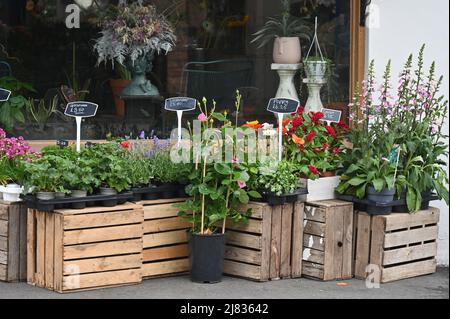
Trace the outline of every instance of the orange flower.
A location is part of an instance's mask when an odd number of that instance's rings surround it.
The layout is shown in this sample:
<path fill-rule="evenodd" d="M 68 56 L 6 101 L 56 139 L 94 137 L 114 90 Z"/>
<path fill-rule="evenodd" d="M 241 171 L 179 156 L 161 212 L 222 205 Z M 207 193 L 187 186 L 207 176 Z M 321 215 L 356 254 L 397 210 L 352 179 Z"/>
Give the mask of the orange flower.
<path fill-rule="evenodd" d="M 299 145 L 303 145 L 305 144 L 305 140 L 303 138 L 299 137 L 295 134 L 292 135 L 292 140 L 293 140 L 295 144 Z"/>
<path fill-rule="evenodd" d="M 263 125 L 258 123 L 260 122 L 258 121 L 251 121 L 253 122 L 248 122 L 243 126 L 246 127 L 252 128 L 254 129 L 258 129 L 263 128 Z"/>
<path fill-rule="evenodd" d="M 286 119 L 284 120 L 283 121 L 283 126 L 286 126 L 290 124 L 292 120 L 293 119 Z"/>

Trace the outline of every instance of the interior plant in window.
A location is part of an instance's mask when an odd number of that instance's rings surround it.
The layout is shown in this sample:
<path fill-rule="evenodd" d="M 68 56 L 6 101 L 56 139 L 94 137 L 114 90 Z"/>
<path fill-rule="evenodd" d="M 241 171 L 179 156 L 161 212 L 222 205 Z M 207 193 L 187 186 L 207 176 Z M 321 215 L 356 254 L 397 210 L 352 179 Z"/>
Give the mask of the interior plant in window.
<path fill-rule="evenodd" d="M 310 28 L 306 19 L 296 17 L 291 14 L 291 0 L 280 0 L 283 10 L 281 16 L 273 17 L 269 18 L 262 29 L 255 33 L 252 43 L 259 43 L 259 49 L 274 41 L 273 58 L 275 63 L 284 64 L 298 64 L 301 60 L 301 50 L 300 39 L 305 39 L 309 40 L 309 36 Z"/>
<path fill-rule="evenodd" d="M 99 64 L 110 60 L 126 66 L 132 73 L 133 77 L 132 83 L 123 90 L 122 95 L 132 96 L 135 95 L 159 95 L 159 91 L 150 81 L 146 79 L 146 73 L 152 71 L 152 64 L 155 54 L 162 52 L 167 53 L 172 50 L 175 45 L 176 39 L 175 31 L 171 24 L 163 14 L 158 13 L 156 7 L 150 4 L 142 4 L 139 2 L 134 2 L 130 4 L 120 4 L 117 6 L 111 6 L 110 14 L 106 15 L 102 23 L 101 37 L 95 40 L 94 50 L 98 55 L 98 62 Z"/>
<path fill-rule="evenodd" d="M 225 238 L 226 226 L 229 219 L 233 222 L 244 222 L 251 214 L 251 209 L 243 212 L 238 208 L 242 204 L 248 204 L 250 197 L 261 197 L 257 192 L 248 190 L 246 184 L 249 180 L 249 175 L 245 166 L 234 156 L 232 163 L 215 162 L 211 160 L 223 155 L 220 143 L 211 142 L 207 139 L 202 141 L 201 145 L 195 145 L 194 158 L 195 166 L 189 177 L 190 181 L 186 191 L 192 198 L 183 203 L 175 205 L 180 211 L 179 215 L 187 217 L 192 226 L 192 230 L 190 238 L 191 278 L 194 282 L 219 282 L 222 278 L 225 247 Z M 201 113 L 198 118 L 201 123 L 203 137 L 206 131 L 217 136 L 236 154 L 236 143 L 233 137 L 225 135 L 225 129 L 237 128 L 237 123 L 233 123 L 227 119 L 226 115 L 215 112 L 215 101 L 210 108 L 205 98 L 202 103 L 198 105 Z M 238 92 L 235 110 L 239 111 L 241 98 Z M 220 129 L 214 129 L 214 125 L 217 121 L 222 124 Z"/>

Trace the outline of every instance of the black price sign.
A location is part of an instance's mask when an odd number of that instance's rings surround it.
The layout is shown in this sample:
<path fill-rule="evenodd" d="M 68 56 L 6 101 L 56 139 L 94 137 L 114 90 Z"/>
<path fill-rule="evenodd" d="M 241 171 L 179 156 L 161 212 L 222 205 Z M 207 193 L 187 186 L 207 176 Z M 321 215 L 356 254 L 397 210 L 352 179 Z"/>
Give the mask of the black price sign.
<path fill-rule="evenodd" d="M 293 99 L 283 98 L 274 98 L 269 101 L 269 103 L 267 109 L 269 112 L 285 114 L 289 114 L 296 113 L 300 105 L 299 101 Z"/>
<path fill-rule="evenodd" d="M 342 111 L 332 109 L 328 109 L 324 108 L 320 111 L 324 114 L 324 118 L 322 118 L 322 121 L 326 122 L 335 123 L 339 123 L 341 119 L 342 113 Z"/>
<path fill-rule="evenodd" d="M 11 91 L 4 89 L 0 88 L 0 102 L 4 102 L 8 101 L 11 94 Z"/>
<path fill-rule="evenodd" d="M 69 146 L 69 141 L 65 140 L 58 140 L 56 143 L 56 145 L 60 147 L 60 148 L 64 148 Z"/>
<path fill-rule="evenodd" d="M 195 110 L 197 105 L 197 100 L 193 98 L 185 97 L 173 97 L 175 98 L 170 98 L 165 100 L 165 109 L 169 111 L 188 111 Z"/>
<path fill-rule="evenodd" d="M 96 146 L 97 144 L 98 143 L 93 143 L 88 141 L 88 142 L 85 143 L 85 147 L 88 149 L 90 149 Z"/>
<path fill-rule="evenodd" d="M 83 117 L 81 118 L 91 117 L 95 116 L 98 108 L 98 105 L 94 103 L 88 102 L 72 102 L 68 104 L 67 103 L 66 109 L 64 114 L 68 116 L 75 117 Z"/>

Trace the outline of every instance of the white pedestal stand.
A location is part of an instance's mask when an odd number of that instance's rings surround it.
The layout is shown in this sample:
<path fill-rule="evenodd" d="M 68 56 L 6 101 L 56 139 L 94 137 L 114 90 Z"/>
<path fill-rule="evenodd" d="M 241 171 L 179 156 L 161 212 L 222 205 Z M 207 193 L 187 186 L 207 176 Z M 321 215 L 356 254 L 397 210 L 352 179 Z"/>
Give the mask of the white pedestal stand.
<path fill-rule="evenodd" d="M 287 98 L 297 100 L 299 100 L 294 81 L 294 77 L 301 68 L 303 64 L 276 64 L 272 64 L 271 69 L 278 72 L 280 78 L 280 82 L 278 90 L 275 98 Z"/>
<path fill-rule="evenodd" d="M 303 83 L 307 84 L 308 88 L 308 98 L 307 102 L 305 106 L 305 111 L 308 112 L 319 112 L 323 109 L 323 105 L 321 99 L 320 93 L 322 88 L 327 82 L 325 79 L 314 80 L 310 79 L 303 79 Z"/>

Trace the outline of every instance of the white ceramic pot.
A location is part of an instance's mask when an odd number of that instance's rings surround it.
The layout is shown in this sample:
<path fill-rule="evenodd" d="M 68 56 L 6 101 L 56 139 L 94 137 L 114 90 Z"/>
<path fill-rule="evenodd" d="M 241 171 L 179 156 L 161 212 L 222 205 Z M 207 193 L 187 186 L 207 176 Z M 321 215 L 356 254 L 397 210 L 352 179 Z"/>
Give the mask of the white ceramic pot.
<path fill-rule="evenodd" d="M 331 177 L 323 177 L 316 180 L 301 179 L 301 187 L 307 187 L 308 191 L 308 195 L 305 195 L 306 199 L 305 200 L 309 202 L 313 201 L 317 201 L 326 200 L 336 199 L 335 189 L 339 184 L 340 180 L 340 176 L 335 176 Z"/>
<path fill-rule="evenodd" d="M 21 201 L 20 196 L 20 195 L 23 191 L 23 187 L 17 184 L 9 184 L 6 186 L 0 186 L 0 191 L 3 195 L 3 200 L 7 202 L 17 202 Z"/>
<path fill-rule="evenodd" d="M 297 37 L 279 37 L 275 39 L 274 45 L 273 56 L 274 63 L 279 64 L 296 64 L 300 63 L 301 59 L 301 52 L 300 39 Z"/>
<path fill-rule="evenodd" d="M 317 80 L 321 81 L 326 79 L 327 66 L 327 62 L 325 61 L 305 61 L 304 63 L 305 71 L 307 78 L 311 80 Z"/>

